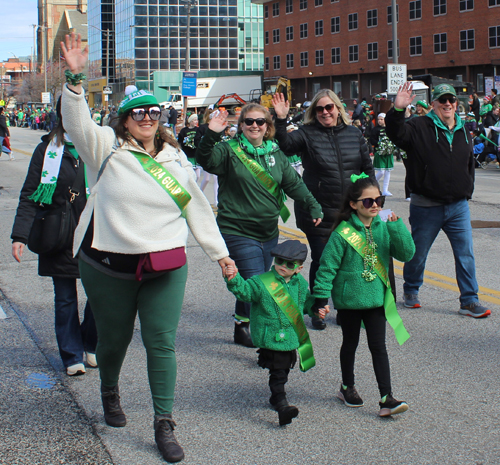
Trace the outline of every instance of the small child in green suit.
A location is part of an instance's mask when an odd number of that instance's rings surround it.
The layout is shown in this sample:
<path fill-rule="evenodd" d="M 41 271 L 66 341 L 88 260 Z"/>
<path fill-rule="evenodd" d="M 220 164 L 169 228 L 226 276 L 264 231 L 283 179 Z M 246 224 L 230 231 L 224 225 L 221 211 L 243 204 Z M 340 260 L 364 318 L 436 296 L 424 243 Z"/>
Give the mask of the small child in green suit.
<path fill-rule="evenodd" d="M 269 386 L 271 391 L 270 404 L 278 413 L 280 426 L 290 424 L 299 412 L 298 407 L 288 404 L 285 388 L 290 370 L 295 365 L 297 358 L 296 350 L 299 349 L 301 368 L 304 372 L 315 364 L 311 345 L 302 315 L 309 310 L 314 301 L 309 292 L 307 281 L 299 274 L 307 257 L 307 247 L 298 240 L 288 240 L 276 246 L 271 252 L 275 259 L 274 267 L 268 272 L 245 280 L 238 274 L 227 283 L 227 287 L 239 300 L 252 303 L 250 321 L 252 342 L 259 350 L 258 366 L 269 369 Z M 324 318 L 329 311 L 328 304 L 317 310 L 317 316 Z"/>

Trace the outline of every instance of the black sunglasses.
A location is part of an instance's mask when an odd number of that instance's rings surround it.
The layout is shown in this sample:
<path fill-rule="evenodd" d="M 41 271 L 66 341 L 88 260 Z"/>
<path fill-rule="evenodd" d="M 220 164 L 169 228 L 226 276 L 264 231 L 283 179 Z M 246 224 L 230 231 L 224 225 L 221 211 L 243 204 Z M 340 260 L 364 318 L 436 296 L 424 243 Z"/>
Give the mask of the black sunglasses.
<path fill-rule="evenodd" d="M 438 102 L 442 104 L 446 104 L 449 101 L 450 104 L 453 104 L 457 102 L 457 97 L 453 96 L 445 97 L 447 96 L 443 96 L 438 98 Z"/>
<path fill-rule="evenodd" d="M 148 114 L 150 119 L 153 121 L 158 121 L 161 116 L 161 110 L 158 106 L 154 106 L 147 109 L 143 108 L 136 108 L 131 110 L 130 115 L 134 121 L 140 121 L 144 120 L 146 114 Z"/>
<path fill-rule="evenodd" d="M 316 106 L 316 108 L 315 109 L 317 113 L 323 113 L 325 109 L 328 112 L 332 111 L 335 106 L 335 104 L 328 104 L 324 106 Z"/>
<path fill-rule="evenodd" d="M 262 126 L 266 123 L 266 119 L 264 118 L 255 118 L 257 119 L 249 118 L 245 118 L 244 121 L 245 125 L 250 126 L 252 126 L 255 122 L 258 126 Z"/>
<path fill-rule="evenodd" d="M 357 201 L 361 201 L 363 205 L 366 209 L 371 208 L 374 202 L 376 203 L 378 207 L 383 207 L 385 202 L 385 196 L 380 196 L 375 199 L 371 198 L 358 199 Z"/>
<path fill-rule="evenodd" d="M 294 270 L 298 267 L 299 264 L 295 261 L 290 261 L 279 257 L 275 257 L 275 263 L 278 265 L 282 265 L 284 264 L 286 268 L 293 271 Z"/>

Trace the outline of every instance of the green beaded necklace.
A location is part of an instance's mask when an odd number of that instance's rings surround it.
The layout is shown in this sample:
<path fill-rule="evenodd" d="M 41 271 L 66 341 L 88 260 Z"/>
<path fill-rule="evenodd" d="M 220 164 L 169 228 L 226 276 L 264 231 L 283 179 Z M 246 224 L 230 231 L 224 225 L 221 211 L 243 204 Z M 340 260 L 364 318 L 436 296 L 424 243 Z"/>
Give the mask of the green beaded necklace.
<path fill-rule="evenodd" d="M 365 234 L 368 242 L 363 260 L 363 265 L 364 269 L 361 276 L 368 282 L 375 280 L 377 276 L 377 274 L 373 272 L 374 268 L 378 261 L 376 254 L 377 245 L 374 241 L 372 232 L 371 227 L 364 226 L 365 230 Z"/>

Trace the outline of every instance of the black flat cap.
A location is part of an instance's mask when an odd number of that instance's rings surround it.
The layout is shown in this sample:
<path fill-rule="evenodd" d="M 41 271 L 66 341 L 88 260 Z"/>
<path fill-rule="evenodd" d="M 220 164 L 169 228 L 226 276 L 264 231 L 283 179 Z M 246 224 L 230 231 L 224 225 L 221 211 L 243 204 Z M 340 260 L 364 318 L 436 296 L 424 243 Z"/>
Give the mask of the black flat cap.
<path fill-rule="evenodd" d="M 296 260 L 305 261 L 307 257 L 308 250 L 306 245 L 297 240 L 287 240 L 280 244 L 279 244 L 271 250 L 271 256 L 278 257 L 288 260 L 292 261 Z"/>

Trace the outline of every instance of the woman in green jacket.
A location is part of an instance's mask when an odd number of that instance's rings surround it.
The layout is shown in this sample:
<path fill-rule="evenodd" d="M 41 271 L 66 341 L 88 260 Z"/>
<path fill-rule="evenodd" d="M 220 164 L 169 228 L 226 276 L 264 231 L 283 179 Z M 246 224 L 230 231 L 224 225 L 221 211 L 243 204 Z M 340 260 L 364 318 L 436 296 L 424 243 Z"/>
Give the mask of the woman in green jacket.
<path fill-rule="evenodd" d="M 288 210 L 284 204 L 285 194 L 301 204 L 302 208 L 310 212 L 315 226 L 319 225 L 323 216 L 322 209 L 290 164 L 288 159 L 273 140 L 275 132 L 274 125 L 267 109 L 257 104 L 251 103 L 243 106 L 238 122 L 238 132 L 233 140 L 219 143 L 227 124 L 227 112 L 220 112 L 210 120 L 207 131 L 197 147 L 196 158 L 204 170 L 218 176 L 219 186 L 217 222 L 231 257 L 235 261 L 241 275 L 245 279 L 268 271 L 272 263 L 271 250 L 277 245 L 279 233 L 278 226 L 279 215 L 286 221 Z M 237 301 L 235 311 L 235 327 L 234 342 L 253 348 L 249 330 L 250 304 Z"/>
<path fill-rule="evenodd" d="M 409 406 L 404 402 L 398 401 L 392 397 L 389 361 L 385 344 L 386 322 L 390 307 L 387 303 L 392 296 L 387 276 L 390 256 L 406 263 L 412 258 L 415 248 L 411 235 L 401 219 L 392 213 L 385 224 L 378 214 L 385 201 L 377 182 L 362 173 L 360 176 L 352 175 L 353 184 L 347 190 L 342 209 L 329 240 L 322 254 L 313 293 L 316 300 L 313 310 L 323 307 L 331 295 L 341 321 L 343 339 L 340 355 L 342 382 L 338 396 L 348 407 L 362 407 L 363 403 L 354 386 L 354 363 L 362 321 L 366 329 L 369 349 L 372 355 L 374 369 L 381 397 L 379 416 L 388 416 L 406 411 Z M 409 336 L 403 326 L 396 333 L 399 342 L 403 343 Z M 399 319 L 393 299 L 392 316 Z M 399 338 L 403 329 L 405 338 Z"/>

